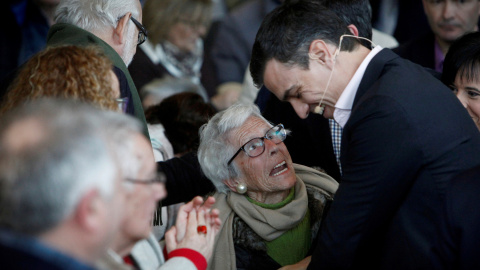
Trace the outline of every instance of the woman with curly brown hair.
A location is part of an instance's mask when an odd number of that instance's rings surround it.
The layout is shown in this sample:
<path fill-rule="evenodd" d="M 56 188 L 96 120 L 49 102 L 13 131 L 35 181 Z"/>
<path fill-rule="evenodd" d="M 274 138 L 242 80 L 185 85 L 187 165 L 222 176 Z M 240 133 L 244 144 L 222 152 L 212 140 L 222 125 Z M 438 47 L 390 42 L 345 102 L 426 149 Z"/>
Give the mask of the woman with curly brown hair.
<path fill-rule="evenodd" d="M 119 82 L 116 75 L 112 70 L 112 63 L 97 47 L 91 46 L 87 47 L 67 46 L 51 47 L 46 49 L 32 57 L 22 68 L 19 74 L 10 88 L 0 109 L 1 114 L 27 101 L 33 100 L 44 97 L 52 97 L 69 99 L 73 99 L 94 104 L 102 109 L 113 110 L 119 110 L 116 99 L 120 97 Z"/>

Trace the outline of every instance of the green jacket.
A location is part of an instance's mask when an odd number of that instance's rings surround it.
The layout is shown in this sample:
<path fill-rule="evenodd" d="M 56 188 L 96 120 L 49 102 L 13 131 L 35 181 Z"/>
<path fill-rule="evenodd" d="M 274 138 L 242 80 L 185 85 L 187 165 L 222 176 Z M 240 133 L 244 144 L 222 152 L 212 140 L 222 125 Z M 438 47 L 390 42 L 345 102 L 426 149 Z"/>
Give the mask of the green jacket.
<path fill-rule="evenodd" d="M 47 38 L 47 46 L 74 45 L 81 46 L 92 45 L 96 45 L 100 47 L 113 63 L 113 65 L 121 69 L 126 76 L 131 93 L 134 109 L 134 115 L 143 125 L 143 132 L 149 139 L 149 134 L 143 109 L 140 98 L 135 85 L 128 70 L 126 65 L 116 51 L 104 41 L 93 34 L 74 25 L 63 23 L 57 23 L 50 28 Z"/>

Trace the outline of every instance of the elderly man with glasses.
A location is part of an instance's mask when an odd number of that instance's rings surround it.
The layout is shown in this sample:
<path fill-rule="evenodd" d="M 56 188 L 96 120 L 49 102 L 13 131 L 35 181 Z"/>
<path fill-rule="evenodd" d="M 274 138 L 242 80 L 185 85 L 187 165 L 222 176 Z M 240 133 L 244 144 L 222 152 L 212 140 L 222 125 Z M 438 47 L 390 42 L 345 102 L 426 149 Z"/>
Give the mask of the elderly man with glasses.
<path fill-rule="evenodd" d="M 294 264 L 309 258 L 309 250 L 318 231 L 326 203 L 331 199 L 338 185 L 334 179 L 319 171 L 293 163 L 284 141 L 288 133 L 281 124 L 273 126 L 261 116 L 259 109 L 254 105 L 236 104 L 214 116 L 202 129 L 198 158 L 203 171 L 216 187 L 217 191 L 215 195 L 216 201 L 214 207 L 220 209 L 220 218 L 223 225 L 217 238 L 214 254 L 209 264 L 209 269 L 277 269 L 282 266 Z"/>
<path fill-rule="evenodd" d="M 146 136 L 148 133 L 144 113 L 138 93 L 127 67 L 131 62 L 136 52 L 136 47 L 144 42 L 147 37 L 147 32 L 141 23 L 142 19 L 142 11 L 140 2 L 136 0 L 61 0 L 57 8 L 55 16 L 55 23 L 50 29 L 47 40 L 47 46 L 72 45 L 96 45 L 102 48 L 113 63 L 115 72 L 120 80 L 121 97 L 127 99 L 127 105 L 126 112 L 134 116 L 143 123 L 143 131 Z"/>

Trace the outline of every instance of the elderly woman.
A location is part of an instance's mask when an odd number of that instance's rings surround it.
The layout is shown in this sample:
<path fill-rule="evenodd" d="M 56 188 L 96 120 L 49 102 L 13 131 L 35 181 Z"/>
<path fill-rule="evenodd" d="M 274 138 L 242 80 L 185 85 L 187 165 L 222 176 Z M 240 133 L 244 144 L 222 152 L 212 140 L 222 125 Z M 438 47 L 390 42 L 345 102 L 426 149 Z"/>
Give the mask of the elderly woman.
<path fill-rule="evenodd" d="M 338 185 L 334 179 L 323 173 L 304 166 L 293 164 L 290 155 L 283 142 L 286 138 L 287 132 L 281 124 L 273 126 L 261 116 L 258 108 L 253 105 L 236 104 L 216 115 L 202 128 L 198 157 L 203 172 L 215 184 L 217 191 L 215 197 L 217 201 L 215 207 L 219 209 L 222 226 L 217 239 L 214 254 L 209 265 L 209 269 L 249 269 L 253 268 L 274 269 L 299 262 L 309 255 L 309 250 L 320 226 L 321 219 L 326 202 L 331 199 Z"/>
<path fill-rule="evenodd" d="M 463 36 L 452 44 L 445 58 L 443 66 L 442 80 L 447 86 L 451 87 L 456 95 L 467 110 L 479 130 L 480 128 L 480 32 L 473 32 Z"/>
<path fill-rule="evenodd" d="M 148 40 L 140 48 L 137 52 L 134 59 L 128 68 L 137 88 L 141 90 L 143 87 L 152 82 L 158 84 L 157 79 L 164 78 L 166 75 L 178 78 L 185 78 L 200 86 L 200 70 L 203 63 L 203 43 L 202 38 L 206 33 L 211 20 L 211 0 L 147 0 L 143 8 L 143 22 L 148 32 Z M 207 97 L 206 92 L 203 96 Z M 202 86 L 203 93 L 205 91 Z"/>

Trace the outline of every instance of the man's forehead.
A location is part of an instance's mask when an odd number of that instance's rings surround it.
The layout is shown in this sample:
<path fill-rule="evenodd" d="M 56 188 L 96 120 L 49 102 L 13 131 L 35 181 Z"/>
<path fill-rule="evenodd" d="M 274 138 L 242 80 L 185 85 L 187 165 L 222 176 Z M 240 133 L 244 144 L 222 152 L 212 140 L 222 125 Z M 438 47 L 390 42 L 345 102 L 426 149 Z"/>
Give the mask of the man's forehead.
<path fill-rule="evenodd" d="M 285 96 L 295 86 L 291 79 L 291 70 L 284 64 L 275 59 L 272 59 L 267 62 L 265 69 L 264 76 L 264 81 L 265 87 L 271 91 L 274 94 L 281 100 L 284 100 Z"/>

